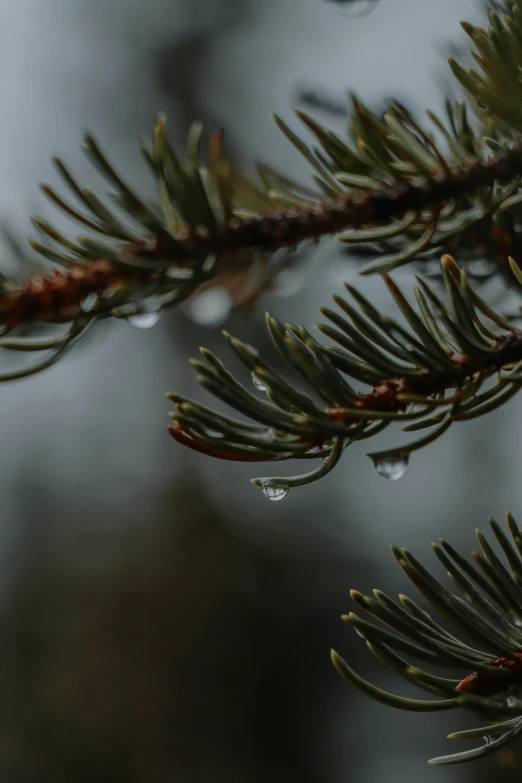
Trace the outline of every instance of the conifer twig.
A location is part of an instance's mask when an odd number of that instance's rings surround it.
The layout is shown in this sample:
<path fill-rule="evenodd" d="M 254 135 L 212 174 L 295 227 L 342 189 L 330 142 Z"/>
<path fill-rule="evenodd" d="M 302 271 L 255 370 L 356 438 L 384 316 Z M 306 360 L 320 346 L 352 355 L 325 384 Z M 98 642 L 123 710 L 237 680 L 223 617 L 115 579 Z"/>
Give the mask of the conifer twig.
<path fill-rule="evenodd" d="M 437 439 L 453 422 L 468 420 L 484 414 L 509 400 L 522 386 L 522 333 L 495 312 L 476 293 L 450 256 L 443 256 L 442 273 L 449 302 L 447 307 L 422 279 L 415 291 L 420 312 L 414 309 L 390 277 L 384 278 L 409 327 L 382 315 L 356 289 L 346 286 L 355 304 L 334 296 L 344 315 L 327 309 L 320 310 L 331 322 L 318 327 L 323 334 L 337 343 L 341 348 L 319 344 L 304 327 L 284 326 L 269 315 L 266 320 L 273 342 L 286 363 L 305 382 L 306 392 L 298 390 L 263 361 L 256 350 L 224 332 L 232 349 L 251 372 L 255 388 L 268 394 L 267 402 L 238 382 L 217 358 L 205 349 L 201 349 L 203 361 L 192 361 L 202 387 L 257 424 L 248 424 L 225 416 L 175 394 L 167 395 L 176 403 L 171 434 L 180 443 L 207 455 L 228 460 L 254 462 L 317 458 L 325 460 L 314 472 L 290 478 L 265 478 L 252 480 L 264 489 L 288 490 L 319 478 L 335 466 L 347 444 L 370 437 L 394 422 L 406 424 L 405 431 L 428 429 L 428 435 L 405 445 L 370 455 L 380 473 L 405 471 L 410 454 Z M 370 392 L 357 391 L 346 378 L 374 387 Z M 486 386 L 497 375 L 496 382 Z"/>
<path fill-rule="evenodd" d="M 255 215 L 230 217 L 226 222 L 209 227 L 184 228 L 182 235 L 173 231 L 172 244 L 164 237 L 157 237 L 153 243 L 147 242 L 122 244 L 116 251 L 111 248 L 98 248 L 99 257 L 94 256 L 96 248 L 92 249 L 93 258 L 83 263 L 71 259 L 67 270 L 29 281 L 26 286 L 12 290 L 6 289 L 0 297 L 0 324 L 13 327 L 34 321 L 62 322 L 79 311 L 83 300 L 90 293 L 99 294 L 131 284 L 157 279 L 174 265 L 189 271 L 204 259 L 214 258 L 216 270 L 231 257 L 262 249 L 273 252 L 278 249 L 346 230 L 372 226 L 372 230 L 409 215 L 418 218 L 423 211 L 432 209 L 431 217 L 424 218 L 427 224 L 433 219 L 433 228 L 427 230 L 434 235 L 442 205 L 463 195 L 472 196 L 476 189 L 505 181 L 510 182 L 518 173 L 522 175 L 522 149 L 509 149 L 490 161 L 467 163 L 425 181 L 403 182 L 373 190 L 338 196 L 316 202 L 276 208 Z M 51 229 L 40 224 L 41 228 L 50 236 Z"/>

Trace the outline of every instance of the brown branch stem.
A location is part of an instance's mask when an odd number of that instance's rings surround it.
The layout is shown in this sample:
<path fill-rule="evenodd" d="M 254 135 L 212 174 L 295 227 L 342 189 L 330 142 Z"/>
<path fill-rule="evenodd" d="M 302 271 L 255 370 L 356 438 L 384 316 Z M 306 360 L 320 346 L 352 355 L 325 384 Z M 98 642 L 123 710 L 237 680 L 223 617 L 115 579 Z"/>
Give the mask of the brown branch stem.
<path fill-rule="evenodd" d="M 514 331 L 506 335 L 500 336 L 490 348 L 496 350 L 489 356 L 470 356 L 462 355 L 453 359 L 454 370 L 426 370 L 417 378 L 396 378 L 381 382 L 368 393 L 363 394 L 349 407 L 336 406 L 328 410 L 330 417 L 336 422 L 350 426 L 362 420 L 354 415 L 354 409 L 368 412 L 368 421 L 378 420 L 380 413 L 397 413 L 404 412 L 410 404 L 406 396 L 415 394 L 428 398 L 451 388 L 459 388 L 467 378 L 480 373 L 486 378 L 501 369 L 522 361 L 522 332 Z M 245 462 L 262 462 L 296 458 L 305 455 L 310 449 L 323 446 L 332 436 L 330 431 L 317 435 L 303 434 L 303 451 L 284 456 L 269 457 L 260 452 L 244 453 L 234 453 L 220 448 L 218 439 L 213 446 L 199 440 L 196 433 L 184 431 L 182 423 L 175 418 L 174 426 L 169 426 L 169 432 L 179 443 L 205 455 L 225 460 Z"/>
<path fill-rule="evenodd" d="M 434 210 L 451 200 L 498 182 L 510 182 L 522 174 L 522 150 L 512 149 L 488 161 L 475 161 L 415 182 L 402 181 L 376 190 L 344 195 L 309 204 L 300 204 L 289 207 L 275 207 L 269 211 L 246 217 L 235 216 L 211 229 L 201 227 L 174 237 L 175 249 L 167 247 L 163 238 L 151 243 L 121 245 L 121 264 L 107 259 L 75 264 L 63 271 L 29 281 L 24 287 L 3 291 L 0 297 L 0 324 L 12 327 L 34 321 L 58 322 L 69 319 L 78 311 L 81 301 L 90 293 L 100 294 L 114 286 L 146 279 L 158 271 L 158 262 L 190 268 L 210 254 L 220 259 L 256 249 L 271 251 L 338 233 L 349 228 L 380 225 L 413 211 L 419 214 L 424 210 Z M 140 269 L 125 263 L 125 257 L 151 261 L 151 269 Z"/>

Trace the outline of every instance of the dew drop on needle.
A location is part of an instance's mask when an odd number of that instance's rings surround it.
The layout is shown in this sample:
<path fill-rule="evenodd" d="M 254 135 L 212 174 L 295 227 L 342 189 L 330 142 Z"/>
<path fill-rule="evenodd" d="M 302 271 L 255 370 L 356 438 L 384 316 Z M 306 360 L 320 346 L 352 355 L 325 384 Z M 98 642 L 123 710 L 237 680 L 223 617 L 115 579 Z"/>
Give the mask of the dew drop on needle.
<path fill-rule="evenodd" d="M 409 453 L 402 453 L 395 455 L 376 455 L 372 457 L 376 471 L 379 475 L 388 480 L 394 481 L 398 480 L 404 476 L 408 468 L 409 462 Z"/>
<path fill-rule="evenodd" d="M 147 312 L 145 313 L 139 313 L 129 316 L 127 320 L 129 324 L 136 328 L 143 329 L 147 329 L 151 328 L 156 325 L 160 318 L 160 312 Z"/>
<path fill-rule="evenodd" d="M 130 312 L 125 316 L 128 323 L 132 326 L 139 329 L 147 329 L 151 328 L 157 324 L 160 318 L 161 312 L 161 303 L 155 296 L 150 296 L 135 307 L 134 311 Z"/>
<path fill-rule="evenodd" d="M 267 391 L 267 388 L 264 382 L 253 372 L 252 371 L 251 376 L 252 382 L 256 389 L 263 392 Z"/>
<path fill-rule="evenodd" d="M 271 501 L 277 502 L 285 498 L 289 491 L 287 487 L 277 487 L 263 486 L 262 491 L 265 497 Z"/>

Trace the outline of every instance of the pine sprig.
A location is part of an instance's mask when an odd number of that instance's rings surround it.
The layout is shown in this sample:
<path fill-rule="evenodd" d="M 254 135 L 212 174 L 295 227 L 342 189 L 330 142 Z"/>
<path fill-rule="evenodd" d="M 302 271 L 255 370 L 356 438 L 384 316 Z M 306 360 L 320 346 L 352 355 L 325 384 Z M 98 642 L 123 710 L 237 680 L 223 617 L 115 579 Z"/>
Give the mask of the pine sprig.
<path fill-rule="evenodd" d="M 483 738 L 484 744 L 471 750 L 432 759 L 431 764 L 453 764 L 484 757 L 512 741 L 522 733 L 522 536 L 512 515 L 508 514 L 507 519 L 512 542 L 496 522 L 490 519 L 490 524 L 497 543 L 506 560 L 505 566 L 481 532 L 477 531 L 480 553 L 473 553 L 477 565 L 472 565 L 461 553 L 445 541 L 432 545 L 435 553 L 452 582 L 457 593 L 453 593 L 441 583 L 407 550 L 392 546 L 392 552 L 413 584 L 438 613 L 455 629 L 456 636 L 408 597 L 400 594 L 398 602 L 376 589 L 371 597 L 351 590 L 351 597 L 378 622 L 368 621 L 351 612 L 343 617 L 365 640 L 370 651 L 381 661 L 421 689 L 438 698 L 420 700 L 401 697 L 384 691 L 361 678 L 336 651 L 332 651 L 332 660 L 342 677 L 369 696 L 387 705 L 406 710 L 430 712 L 464 707 L 492 724 L 448 735 L 453 739 Z M 403 654 L 429 664 L 467 673 L 464 677 L 440 677 L 403 659 Z"/>
<path fill-rule="evenodd" d="M 410 454 L 436 440 L 455 422 L 469 420 L 495 409 L 515 395 L 522 386 L 522 334 L 486 304 L 469 284 L 466 276 L 450 256 L 444 256 L 441 265 L 448 303 L 444 304 L 427 283 L 420 278 L 415 291 L 419 310 L 414 309 L 390 276 L 384 279 L 407 325 L 383 315 L 354 288 L 346 286 L 352 302 L 334 296 L 341 313 L 327 309 L 320 310 L 330 323 L 320 325 L 318 330 L 341 347 L 320 344 L 303 326 L 284 325 L 267 315 L 268 330 L 279 353 L 304 386 L 302 391 L 270 367 L 254 348 L 223 332 L 231 348 L 251 373 L 255 388 L 250 390 L 240 383 L 210 351 L 201 348 L 202 360 L 192 362 L 201 386 L 255 423 L 251 424 L 227 417 L 177 394 L 168 395 L 176 404 L 170 433 L 180 443 L 202 453 L 222 459 L 249 462 L 276 462 L 289 459 L 320 459 L 319 467 L 308 473 L 290 478 L 268 477 L 253 480 L 272 500 L 284 497 L 290 488 L 311 483 L 334 468 L 348 444 L 374 436 L 394 422 L 404 425 L 404 431 L 428 430 L 421 438 L 390 450 L 370 454 L 379 472 L 386 478 L 398 478 L 405 472 Z M 358 391 L 353 383 L 372 386 L 369 392 Z"/>
<path fill-rule="evenodd" d="M 174 163 L 173 153 L 166 137 L 164 122 L 159 119 L 155 133 L 155 155 L 150 153 L 147 160 L 154 163 L 164 218 L 158 217 L 123 183 L 92 138 L 87 137 L 87 149 L 100 169 L 116 187 L 115 200 L 127 210 L 127 223 L 108 210 L 92 193 L 81 188 L 60 160 L 56 163 L 64 181 L 91 212 L 90 216 L 67 204 L 63 198 L 46 185 L 44 190 L 60 208 L 105 237 L 101 240 L 81 236 L 75 243 L 44 221 L 36 218 L 34 223 L 48 243 L 33 242 L 33 246 L 60 268 L 19 288 L 5 285 L 0 295 L 0 324 L 5 328 L 0 346 L 15 350 L 54 350 L 28 369 L 27 375 L 54 362 L 72 342 L 80 327 L 109 316 L 129 317 L 178 305 L 203 285 L 246 268 L 260 249 L 268 251 L 338 231 L 347 225 L 362 227 L 340 236 L 345 240 L 394 242 L 402 232 L 418 229 L 418 221 L 432 221 L 424 207 L 446 203 L 450 194 L 484 191 L 485 183 L 509 180 L 522 161 L 519 149 L 507 150 L 495 159 L 486 162 L 462 163 L 459 169 L 447 170 L 442 177 L 385 185 L 377 189 L 361 190 L 364 175 L 352 175 L 357 191 L 313 201 L 309 192 L 263 166 L 258 170 L 264 191 L 239 174 L 233 175 L 221 152 L 222 135 L 215 135 L 210 142 L 210 168 L 196 167 L 200 128 L 194 129 L 189 140 L 189 164 Z M 70 324 L 70 328 L 59 341 L 59 350 L 52 349 L 57 340 L 30 341 L 19 335 L 17 329 L 37 322 Z M 421 249 L 417 238 L 409 250 L 378 264 L 381 271 L 407 260 L 413 248 Z M 25 371 L 6 372 L 0 378 L 23 377 Z M 141 224 L 141 236 L 129 223 Z M 502 191 L 497 203 L 504 201 L 507 193 Z M 284 205 L 275 208 L 274 199 Z M 210 204 L 215 217 L 210 218 Z"/>
<path fill-rule="evenodd" d="M 200 162 L 201 125 L 195 124 L 189 137 L 186 165 L 181 164 L 169 143 L 163 118 L 157 120 L 152 150 L 143 145 L 142 151 L 157 183 L 161 211 L 158 215 L 125 184 L 93 138 L 86 135 L 86 149 L 92 161 L 116 190 L 114 198 L 135 225 L 133 230 L 89 192 L 79 186 L 61 160 L 55 161 L 63 180 L 91 215 L 78 210 L 47 185 L 43 190 L 53 203 L 76 220 L 102 236 L 102 240 L 82 236 L 74 243 L 44 221 L 35 219 L 35 225 L 48 243 L 33 242 L 33 247 L 61 265 L 102 257 L 124 266 L 161 269 L 169 265 L 192 268 L 210 255 L 217 256 L 216 272 L 229 256 L 262 249 L 271 252 L 336 233 L 344 243 L 357 244 L 372 242 L 394 249 L 390 257 L 366 269 L 366 273 L 388 271 L 433 248 L 452 249 L 459 239 L 482 250 L 485 242 L 505 252 L 507 237 L 513 238 L 512 224 L 497 226 L 492 218 L 500 210 L 508 212 L 518 188 L 517 178 L 522 172 L 522 155 L 514 138 L 497 141 L 496 156 L 492 159 L 480 136 L 473 133 L 464 108 L 448 106 L 447 127 L 433 114 L 434 129 L 444 134 L 446 152 L 403 106 L 392 104 L 381 119 L 354 98 L 350 145 L 302 112 L 297 115 L 320 144 L 319 150 L 309 147 L 277 116 L 276 123 L 314 169 L 315 190 L 303 187 L 265 166 L 258 166 L 259 184 L 232 170 L 222 153 L 222 133 L 212 136 L 209 168 Z M 516 241 L 507 247 L 516 258 L 519 249 Z"/>
<path fill-rule="evenodd" d="M 387 215 L 368 215 L 367 224 L 346 226 L 339 233 L 339 239 L 351 247 L 371 244 L 383 258 L 363 269 L 363 274 L 387 272 L 412 260 L 443 252 L 456 252 L 464 260 L 486 254 L 493 261 L 505 266 L 507 255 L 519 256 L 521 247 L 519 233 L 520 204 L 517 163 L 508 182 L 502 174 L 479 172 L 485 164 L 492 163 L 491 148 L 499 158 L 519 148 L 518 134 L 502 133 L 485 118 L 479 121 L 469 117 L 465 104 L 446 103 L 446 121 L 428 111 L 432 129 L 425 128 L 400 104 L 394 103 L 379 117 L 354 97 L 351 118 L 350 140 L 346 142 L 301 111 L 296 114 L 320 144 L 319 149 L 308 145 L 277 117 L 276 122 L 298 150 L 316 170 L 314 178 L 324 192 L 331 195 L 339 192 L 340 182 L 357 201 L 375 198 L 384 200 L 386 190 L 420 189 L 413 201 L 412 211 Z M 476 167 L 478 177 L 474 184 L 465 174 Z"/>
<path fill-rule="evenodd" d="M 431 129 L 423 126 L 401 105 L 393 102 L 381 116 L 353 98 L 349 133 L 345 140 L 302 112 L 297 115 L 315 141 L 309 145 L 276 116 L 278 126 L 308 162 L 315 182 L 311 188 L 299 185 L 264 164 L 257 167 L 257 182 L 234 170 L 223 154 L 223 133 L 212 134 L 205 162 L 201 153 L 202 127 L 197 123 L 191 128 L 183 161 L 176 155 L 167 134 L 163 116 L 156 119 L 151 146 L 142 145 L 142 151 L 157 187 L 158 207 L 147 204 L 116 170 L 92 135 L 85 135 L 85 148 L 91 161 L 112 187 L 113 208 L 79 184 L 62 160 L 54 160 L 69 197 L 46 185 L 42 190 L 60 210 L 88 230 L 89 234 L 70 239 L 42 218 L 33 220 L 41 238 L 31 244 L 59 270 L 18 288 L 3 283 L 0 293 L 0 325 L 11 349 L 30 347 L 18 329 L 33 323 L 69 323 L 71 335 L 82 324 L 111 316 L 127 317 L 175 306 L 212 281 L 244 274 L 261 251 L 267 259 L 275 250 L 336 233 L 348 247 L 372 247 L 381 256 L 363 272 L 387 273 L 410 260 L 456 251 L 461 261 L 486 255 L 508 277 L 507 255 L 521 261 L 522 198 L 519 185 L 522 163 L 516 95 L 522 35 L 522 16 L 518 4 L 509 1 L 505 24 L 493 13 L 488 31 L 465 26 L 478 49 L 477 59 L 484 76 L 452 64 L 454 72 L 482 108 L 471 118 L 464 104 L 447 103 L 445 120 L 429 112 Z"/>

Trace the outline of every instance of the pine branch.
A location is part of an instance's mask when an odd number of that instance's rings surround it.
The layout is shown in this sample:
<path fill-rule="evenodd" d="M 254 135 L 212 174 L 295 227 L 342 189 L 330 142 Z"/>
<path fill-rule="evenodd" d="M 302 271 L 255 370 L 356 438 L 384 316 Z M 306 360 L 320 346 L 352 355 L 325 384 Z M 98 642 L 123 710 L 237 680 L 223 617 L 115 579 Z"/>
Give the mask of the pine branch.
<path fill-rule="evenodd" d="M 212 281 L 243 275 L 260 251 L 266 260 L 278 249 L 334 234 L 351 246 L 373 246 L 386 255 L 362 271 L 386 273 L 411 260 L 451 251 L 458 252 L 463 262 L 470 257 L 485 255 L 507 275 L 506 256 L 521 260 L 522 197 L 519 183 L 522 172 L 522 151 L 518 129 L 509 125 L 517 118 L 506 113 L 517 61 L 514 50 L 522 32 L 521 15 L 514 3 L 504 29 L 494 14 L 489 32 L 466 27 L 481 50 L 479 60 L 486 78 L 467 75 L 453 63 L 454 71 L 484 106 L 503 121 L 492 121 L 488 113 L 470 121 L 465 105 L 448 105 L 446 122 L 428 113 L 438 139 L 399 104 L 391 104 L 381 118 L 353 98 L 350 138 L 343 140 L 302 112 L 297 114 L 320 146 L 311 148 L 276 117 L 277 124 L 314 169 L 315 189 L 307 188 L 260 164 L 257 184 L 233 169 L 223 155 L 223 133 L 211 136 L 207 166 L 201 160 L 202 126 L 196 123 L 190 131 L 184 163 L 178 159 L 168 139 L 162 116 L 156 121 L 151 149 L 143 144 L 142 151 L 158 188 L 159 210 L 146 204 L 116 171 L 91 135 L 85 136 L 87 155 L 112 186 L 119 212 L 110 209 L 89 190 L 83 189 L 60 159 L 55 162 L 62 180 L 82 208 L 71 204 L 48 185 L 42 189 L 61 210 L 95 234 L 71 240 L 41 218 L 33 222 L 44 239 L 31 244 L 61 270 L 17 288 L 4 284 L 0 293 L 0 320 L 11 349 L 35 350 L 19 333 L 19 328 L 36 322 L 69 324 L 64 340 L 70 345 L 70 336 L 89 323 L 111 315 L 132 318 L 179 304 Z M 502 94 L 502 111 L 492 96 Z M 40 364 L 48 367 L 48 356 Z"/>
<path fill-rule="evenodd" d="M 182 279 L 183 299 L 201 285 L 201 269 L 205 263 L 213 269 L 203 277 L 210 278 L 231 265 L 246 264 L 254 251 L 273 251 L 337 233 L 343 242 L 357 245 L 371 243 L 391 253 L 364 271 L 384 273 L 423 254 L 446 251 L 488 252 L 489 257 L 522 257 L 518 229 L 522 216 L 519 182 L 522 166 L 516 118 L 499 110 L 498 101 L 512 108 L 511 93 L 501 82 L 504 77 L 515 90 L 516 43 L 522 34 L 519 7 L 515 6 L 503 29 L 494 13 L 489 33 L 465 26 L 482 53 L 479 60 L 487 76 L 481 80 L 452 63 L 455 73 L 476 98 L 507 123 L 500 128 L 483 116 L 478 124 L 469 120 L 465 106 L 447 104 L 447 121 L 428 113 L 439 141 L 400 104 L 391 104 L 381 118 L 353 98 L 350 139 L 345 141 L 301 111 L 296 113 L 319 144 L 319 148 L 310 147 L 276 116 L 276 123 L 313 168 L 316 189 L 304 188 L 266 166 L 258 166 L 258 185 L 233 170 L 223 155 L 223 133 L 211 136 L 208 167 L 201 163 L 202 126 L 196 123 L 189 134 L 185 164 L 177 158 L 167 136 L 163 117 L 159 117 L 154 128 L 152 148 L 142 145 L 142 152 L 157 184 L 160 211 L 146 204 L 122 179 L 91 135 L 85 137 L 86 150 L 93 163 L 116 190 L 112 197 L 124 213 L 117 215 L 88 190 L 82 188 L 61 160 L 55 160 L 60 177 L 83 208 L 82 212 L 47 185 L 42 189 L 58 208 L 102 238 L 80 237 L 76 242 L 64 236 L 44 220 L 33 221 L 46 242 L 32 242 L 38 251 L 61 267 L 73 266 L 73 273 L 60 278 L 60 285 L 81 275 L 78 265 L 107 260 L 104 274 L 98 264 L 95 291 L 98 295 L 118 288 L 117 306 L 136 298 L 136 283 L 160 281 L 161 294 L 172 293 L 172 304 L 179 301 L 174 291 Z M 55 295 L 58 281 L 42 280 L 12 291 L 6 286 L 0 301 L 0 324 L 12 326 L 32 320 L 63 321 L 66 314 L 73 318 L 80 310 L 84 286 L 68 286 L 65 313 L 62 298 Z M 42 290 L 42 303 L 36 300 L 36 290 Z M 129 298 L 121 294 L 129 282 Z M 100 315 L 112 310 L 103 304 Z M 493 160 L 488 145 L 496 151 Z M 192 286 L 186 280 L 193 273 Z"/>
<path fill-rule="evenodd" d="M 141 239 L 97 201 L 92 193 L 81 189 L 61 162 L 57 161 L 58 168 L 67 183 L 95 214 L 97 223 L 71 207 L 47 185 L 43 189 L 53 201 L 76 219 L 114 240 L 132 239 L 134 241 L 108 244 L 82 236 L 76 245 L 44 221 L 35 218 L 35 227 L 62 250 L 33 242 L 34 247 L 56 263 L 72 267 L 67 275 L 30 281 L 26 287 L 5 291 L 0 301 L 0 323 L 11 326 L 34 320 L 59 321 L 79 310 L 88 285 L 74 285 L 71 281 L 92 277 L 88 264 L 104 259 L 106 265 L 96 264 L 96 283 L 89 292 L 99 293 L 164 276 L 185 281 L 210 257 L 216 257 L 213 273 L 227 267 L 232 256 L 241 257 L 260 249 L 272 252 L 286 246 L 294 247 L 300 242 L 342 232 L 346 229 L 371 228 L 340 236 L 344 242 L 384 241 L 415 225 L 418 232 L 422 226 L 421 242 L 413 242 L 417 251 L 428 248 L 427 235 L 441 241 L 440 217 L 449 202 L 502 182 L 511 183 L 522 170 L 522 152 L 518 149 L 506 149 L 494 159 L 469 161 L 450 168 L 448 164 L 430 177 L 398 180 L 382 187 L 346 193 L 325 199 L 268 207 L 271 181 L 263 170 L 267 191 L 264 198 L 247 179 L 234 177 L 227 163 L 220 156 L 221 135 L 216 135 L 211 142 L 215 161 L 213 175 L 207 182 L 205 197 L 197 201 L 194 192 L 202 189 L 202 170 L 194 158 L 190 170 L 184 171 L 176 159 L 177 191 L 165 194 L 163 222 L 125 186 L 92 138 L 86 138 L 87 148 L 97 165 L 120 190 L 116 197 L 149 234 Z M 165 173 L 173 154 L 165 134 L 163 121 L 159 119 L 155 135 L 162 143 L 156 142 L 156 171 L 159 187 L 165 187 Z M 411 247 L 405 255 L 374 265 L 370 271 L 387 271 L 415 254 Z M 257 196 L 259 214 L 245 214 L 234 202 L 247 203 Z M 181 220 L 169 226 L 166 214 L 176 209 L 188 219 L 193 214 L 192 225 Z M 214 188 L 214 196 L 222 190 L 210 221 L 210 182 Z M 499 207 L 512 194 L 511 190 L 496 198 L 495 206 Z M 66 309 L 56 291 L 66 286 Z M 196 273 L 190 292 L 194 291 L 202 282 Z M 278 193 L 280 201 L 291 199 L 292 192 Z M 361 175 L 350 175 L 360 185 Z M 477 218 L 474 214 L 472 224 L 476 230 Z M 201 133 L 199 126 L 193 133 Z"/>
<path fill-rule="evenodd" d="M 522 385 L 522 333 L 492 310 L 475 292 L 451 257 L 443 256 L 442 272 L 450 307 L 446 307 L 422 278 L 415 290 L 420 313 L 416 312 L 390 277 L 384 278 L 410 329 L 381 314 L 355 288 L 345 286 L 358 307 L 338 297 L 333 297 L 344 315 L 322 308 L 321 312 L 331 323 L 318 329 L 342 348 L 319 344 L 304 327 L 284 326 L 269 315 L 266 320 L 273 342 L 290 369 L 298 375 L 308 391 L 300 391 L 265 363 L 254 348 L 223 332 L 232 349 L 250 371 L 256 390 L 267 393 L 268 402 L 244 387 L 211 352 L 201 348 L 203 361 L 192 361 L 202 387 L 257 424 L 248 424 L 228 417 L 173 393 L 168 396 L 177 404 L 170 433 L 180 443 L 209 456 L 227 460 L 255 462 L 318 458 L 322 461 L 316 470 L 291 478 L 264 478 L 252 480 L 272 499 L 282 499 L 290 488 L 316 481 L 335 467 L 346 447 L 355 441 L 370 438 L 394 422 L 405 424 L 405 432 L 429 428 L 428 434 L 416 441 L 389 450 L 370 454 L 380 474 L 394 480 L 405 473 L 410 454 L 434 441 L 455 422 L 469 420 L 497 408 L 517 393 Z M 358 392 L 347 378 L 371 386 L 371 392 Z"/>
<path fill-rule="evenodd" d="M 398 603 L 377 589 L 372 596 L 366 596 L 352 589 L 351 597 L 380 623 L 370 622 L 353 613 L 342 617 L 365 639 L 369 650 L 382 662 L 423 690 L 440 698 L 424 700 L 404 698 L 381 690 L 357 675 L 336 652 L 332 650 L 332 660 L 342 677 L 367 695 L 389 706 L 412 711 L 437 711 L 463 707 L 494 724 L 448 735 L 453 739 L 483 738 L 484 744 L 472 750 L 432 759 L 431 764 L 454 764 L 484 757 L 512 741 L 522 733 L 522 579 L 522 533 L 509 513 L 507 519 L 513 545 L 495 521 L 490 519 L 492 531 L 507 562 L 507 569 L 481 532 L 476 531 L 481 553 L 472 553 L 478 568 L 467 561 L 461 553 L 445 541 L 433 546 L 434 552 L 462 597 L 449 591 L 407 550 L 392 546 L 392 552 L 413 584 L 438 613 L 470 641 L 465 643 L 448 631 L 408 597 L 400 594 Z M 469 672 L 464 678 L 440 677 L 411 664 L 397 653 L 405 654 L 437 666 Z"/>

